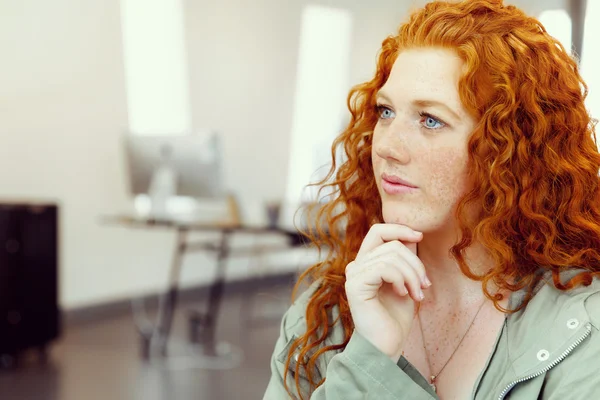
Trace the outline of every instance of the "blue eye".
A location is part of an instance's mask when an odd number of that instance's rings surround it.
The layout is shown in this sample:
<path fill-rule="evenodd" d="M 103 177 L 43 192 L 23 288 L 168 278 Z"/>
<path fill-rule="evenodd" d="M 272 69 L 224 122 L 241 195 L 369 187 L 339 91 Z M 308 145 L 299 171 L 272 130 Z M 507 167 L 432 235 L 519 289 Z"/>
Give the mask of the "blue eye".
<path fill-rule="evenodd" d="M 389 107 L 381 105 L 377 105 L 377 112 L 380 119 L 389 119 L 394 118 L 395 114 L 394 113 Z"/>
<path fill-rule="evenodd" d="M 439 129 L 445 126 L 445 123 L 442 122 L 428 113 L 420 112 L 419 114 L 421 117 L 421 124 L 427 129 Z"/>

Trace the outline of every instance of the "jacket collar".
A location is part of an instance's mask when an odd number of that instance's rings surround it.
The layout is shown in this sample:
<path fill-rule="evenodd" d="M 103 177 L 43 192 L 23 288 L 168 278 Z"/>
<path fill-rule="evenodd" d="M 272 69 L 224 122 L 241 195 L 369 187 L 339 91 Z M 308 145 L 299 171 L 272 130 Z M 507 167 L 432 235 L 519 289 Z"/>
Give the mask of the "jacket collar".
<path fill-rule="evenodd" d="M 533 297 L 525 308 L 513 314 L 507 315 L 507 324 L 508 358 L 513 366 L 514 371 L 517 377 L 524 377 L 546 368 L 550 368 L 552 363 L 557 361 L 579 339 L 586 333 L 590 324 L 598 330 L 600 322 L 595 314 L 590 314 L 589 309 L 598 309 L 599 305 L 586 305 L 586 301 L 591 295 L 600 291 L 600 282 L 596 279 L 589 287 L 580 287 L 567 292 L 563 292 L 555 288 L 550 274 L 544 274 L 539 284 L 535 289 Z M 522 304 L 526 293 L 526 289 L 512 294 L 509 303 L 509 308 L 515 308 Z M 561 281 L 565 281 L 582 270 L 565 271 L 561 276 Z M 594 302 L 600 303 L 600 296 L 594 296 Z"/>

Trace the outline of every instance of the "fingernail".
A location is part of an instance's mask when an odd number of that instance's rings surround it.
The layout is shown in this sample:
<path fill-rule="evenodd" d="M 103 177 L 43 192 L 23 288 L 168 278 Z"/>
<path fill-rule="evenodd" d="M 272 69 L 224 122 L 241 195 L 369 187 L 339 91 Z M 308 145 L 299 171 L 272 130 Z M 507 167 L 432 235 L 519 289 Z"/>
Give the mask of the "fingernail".
<path fill-rule="evenodd" d="M 426 287 L 430 287 L 432 284 L 428 277 L 426 276 L 425 275 L 424 282 L 426 286 Z"/>
<path fill-rule="evenodd" d="M 422 232 L 418 231 L 413 231 L 413 234 L 417 237 L 418 237 L 422 236 Z"/>
<path fill-rule="evenodd" d="M 423 300 L 424 298 L 424 294 L 422 290 L 420 290 L 418 294 L 418 296 L 419 300 Z"/>

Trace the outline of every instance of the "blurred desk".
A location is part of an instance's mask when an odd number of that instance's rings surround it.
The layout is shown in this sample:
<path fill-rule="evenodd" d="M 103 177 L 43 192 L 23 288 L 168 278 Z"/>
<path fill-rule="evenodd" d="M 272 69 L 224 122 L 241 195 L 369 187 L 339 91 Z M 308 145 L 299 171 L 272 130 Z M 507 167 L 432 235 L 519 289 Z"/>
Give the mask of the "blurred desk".
<path fill-rule="evenodd" d="M 155 324 L 150 330 L 139 329 L 142 340 L 141 344 L 142 358 L 150 359 L 152 346 L 157 342 L 162 356 L 166 356 L 167 346 L 179 293 L 179 281 L 183 258 L 187 252 L 196 251 L 206 251 L 216 253 L 216 277 L 211 283 L 209 289 L 208 303 L 205 311 L 196 315 L 190 327 L 192 341 L 201 345 L 204 353 L 209 356 L 218 356 L 217 345 L 215 335 L 216 321 L 218 316 L 225 279 L 225 268 L 228 257 L 238 255 L 247 255 L 256 252 L 255 245 L 244 248 L 231 249 L 229 241 L 232 234 L 238 233 L 263 234 L 280 234 L 288 237 L 288 243 L 284 245 L 261 246 L 260 251 L 280 251 L 306 245 L 310 241 L 305 236 L 296 231 L 280 227 L 258 226 L 252 226 L 234 222 L 194 222 L 190 221 L 144 218 L 126 215 L 121 215 L 103 218 L 104 223 L 143 229 L 164 228 L 176 230 L 176 241 L 169 273 L 168 288 L 164 294 Z M 219 238 L 205 241 L 188 241 L 189 232 L 215 232 L 220 233 Z"/>

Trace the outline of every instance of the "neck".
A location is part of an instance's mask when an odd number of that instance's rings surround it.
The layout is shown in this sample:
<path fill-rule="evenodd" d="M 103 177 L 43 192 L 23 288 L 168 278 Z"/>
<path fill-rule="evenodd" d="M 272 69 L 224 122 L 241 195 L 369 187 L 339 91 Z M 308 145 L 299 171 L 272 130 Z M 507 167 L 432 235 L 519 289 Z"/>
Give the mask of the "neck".
<path fill-rule="evenodd" d="M 432 287 L 428 289 L 425 295 L 427 302 L 453 304 L 465 302 L 481 301 L 482 297 L 481 282 L 471 280 L 462 273 L 457 262 L 449 255 L 449 250 L 457 241 L 459 235 L 437 232 L 424 233 L 423 239 L 418 245 L 417 254 L 425 266 L 428 276 L 432 283 Z M 466 250 L 466 261 L 474 273 L 481 274 L 492 266 L 491 258 L 482 246 L 475 243 Z"/>

